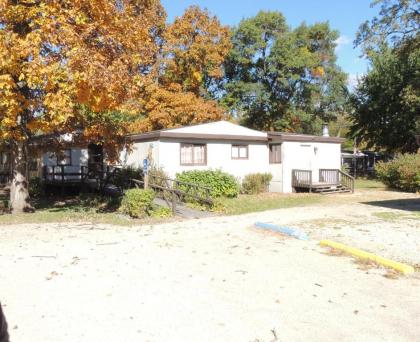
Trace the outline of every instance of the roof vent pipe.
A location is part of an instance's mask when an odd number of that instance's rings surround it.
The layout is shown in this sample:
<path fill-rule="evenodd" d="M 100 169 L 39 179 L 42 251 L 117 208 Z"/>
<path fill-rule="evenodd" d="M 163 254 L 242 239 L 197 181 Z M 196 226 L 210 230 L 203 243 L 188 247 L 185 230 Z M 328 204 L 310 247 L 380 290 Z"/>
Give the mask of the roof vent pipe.
<path fill-rule="evenodd" d="M 328 123 L 324 123 L 322 126 L 322 135 L 323 137 L 327 137 L 331 136 L 329 134 L 329 130 Z"/>

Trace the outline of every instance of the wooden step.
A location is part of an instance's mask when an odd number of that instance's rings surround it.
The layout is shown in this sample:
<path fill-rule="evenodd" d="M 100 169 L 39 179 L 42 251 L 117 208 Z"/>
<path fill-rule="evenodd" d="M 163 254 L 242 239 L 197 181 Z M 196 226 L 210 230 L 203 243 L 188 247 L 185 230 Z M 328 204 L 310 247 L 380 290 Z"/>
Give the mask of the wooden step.
<path fill-rule="evenodd" d="M 344 189 L 327 190 L 320 192 L 317 193 L 324 194 L 341 193 L 349 193 L 352 191 L 346 188 L 342 188 Z"/>
<path fill-rule="evenodd" d="M 352 191 L 348 188 L 342 185 L 337 185 L 335 186 L 326 186 L 321 188 L 321 187 L 314 189 L 313 188 L 313 192 L 322 194 L 341 193 L 348 193 Z"/>

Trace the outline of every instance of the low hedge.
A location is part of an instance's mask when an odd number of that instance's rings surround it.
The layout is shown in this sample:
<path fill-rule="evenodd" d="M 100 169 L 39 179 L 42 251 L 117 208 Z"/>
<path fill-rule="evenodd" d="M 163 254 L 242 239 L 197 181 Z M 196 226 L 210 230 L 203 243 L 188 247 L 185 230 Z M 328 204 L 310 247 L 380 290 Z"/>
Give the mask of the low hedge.
<path fill-rule="evenodd" d="M 375 167 L 376 177 L 389 187 L 411 192 L 420 192 L 420 154 L 401 154 L 396 156 L 396 158 L 388 162 L 378 162 Z"/>
<path fill-rule="evenodd" d="M 242 187 L 241 192 L 245 194 L 257 194 L 268 191 L 269 184 L 272 179 L 272 175 L 269 173 L 255 173 L 253 174 L 249 174 L 245 176 L 242 182 Z"/>
<path fill-rule="evenodd" d="M 150 216 L 153 210 L 153 201 L 155 197 L 155 193 L 151 189 L 146 190 L 142 189 L 130 189 L 125 191 L 121 203 L 120 211 L 125 214 L 131 217 L 136 218 L 142 218 L 148 216 Z"/>
<path fill-rule="evenodd" d="M 224 172 L 220 170 L 191 170 L 176 174 L 176 180 L 183 182 L 198 184 L 204 186 L 209 187 L 211 190 L 210 194 L 211 198 L 228 197 L 228 198 L 237 197 L 239 193 L 239 185 L 237 181 L 234 176 Z M 182 186 L 181 184 L 180 190 L 186 190 L 188 186 Z"/>

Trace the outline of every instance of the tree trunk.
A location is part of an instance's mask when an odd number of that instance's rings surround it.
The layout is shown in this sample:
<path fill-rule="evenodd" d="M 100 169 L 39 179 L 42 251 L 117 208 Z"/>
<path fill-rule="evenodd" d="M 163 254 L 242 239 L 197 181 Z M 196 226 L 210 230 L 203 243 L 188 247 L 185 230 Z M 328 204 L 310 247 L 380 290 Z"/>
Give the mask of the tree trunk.
<path fill-rule="evenodd" d="M 27 176 L 27 147 L 26 143 L 20 142 L 14 142 L 12 149 L 12 163 L 13 177 L 10 190 L 10 201 L 11 209 L 13 214 L 25 212 L 33 212 L 34 210 L 29 201 L 30 197 Z"/>

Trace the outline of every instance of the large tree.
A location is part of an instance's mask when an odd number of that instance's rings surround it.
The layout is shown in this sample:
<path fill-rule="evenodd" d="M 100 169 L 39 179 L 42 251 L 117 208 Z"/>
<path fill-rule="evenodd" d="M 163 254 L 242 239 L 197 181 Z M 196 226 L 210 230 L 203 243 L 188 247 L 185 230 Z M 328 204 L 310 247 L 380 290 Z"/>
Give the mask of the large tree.
<path fill-rule="evenodd" d="M 367 52 L 370 50 L 378 50 L 386 41 L 394 46 L 399 45 L 418 36 L 420 27 L 420 2 L 417 0 L 373 0 L 370 7 L 380 5 L 380 10 L 379 15 L 374 17 L 372 20 L 364 22 L 360 27 L 356 36 L 355 45 L 360 45 Z"/>
<path fill-rule="evenodd" d="M 420 54 L 418 48 L 416 53 L 404 54 L 384 45 L 380 51 L 370 53 L 370 70 L 362 79 L 352 96 L 352 102 L 354 109 L 352 116 L 353 124 L 351 130 L 352 136 L 356 138 L 359 143 L 364 142 L 369 147 L 384 149 L 391 151 L 415 151 L 416 147 L 414 143 L 415 135 L 420 133 Z"/>
<path fill-rule="evenodd" d="M 26 172 L 29 150 L 34 138 L 50 133 L 57 138 L 53 142 L 59 146 L 61 136 L 66 133 L 75 133 L 72 138 L 85 143 L 94 142 L 103 145 L 109 159 L 116 159 L 127 132 L 144 131 L 215 120 L 223 117 L 223 110 L 206 95 L 207 84 L 222 77 L 222 63 L 230 48 L 229 29 L 220 24 L 217 18 L 195 6 L 190 8 L 170 25 L 165 23 L 165 13 L 159 0 L 113 0 L 42 1 L 38 0 L 16 1 L 0 0 L 0 143 L 6 143 L 12 148 L 13 164 L 13 180 L 11 190 L 11 205 L 14 212 L 30 210 Z"/>
<path fill-rule="evenodd" d="M 233 48 L 225 64 L 226 76 L 225 83 L 220 87 L 225 91 L 221 102 L 246 125 L 254 128 L 270 130 L 283 130 L 310 133 L 317 132 L 321 122 L 333 120 L 337 114 L 343 111 L 346 99 L 346 76 L 336 64 L 335 47 L 338 33 L 330 28 L 328 23 L 315 24 L 310 26 L 303 24 L 293 30 L 288 27 L 282 14 L 278 12 L 259 12 L 255 17 L 243 20 L 233 31 Z"/>
<path fill-rule="evenodd" d="M 230 32 L 229 27 L 221 25 L 217 17 L 213 16 L 206 10 L 201 10 L 198 6 L 193 6 L 188 8 L 182 16 L 176 18 L 174 22 L 167 27 L 163 36 L 164 40 L 163 52 L 164 72 L 161 78 L 162 84 L 171 83 L 176 83 L 181 85 L 185 91 L 192 92 L 197 95 L 205 95 L 204 93 L 213 79 L 218 79 L 222 78 L 223 74 L 222 66 L 226 56 L 231 49 Z"/>
<path fill-rule="evenodd" d="M 362 46 L 366 55 L 370 62 L 370 68 L 368 72 L 361 80 L 352 97 L 353 108 L 351 135 L 361 142 L 366 143 L 369 147 L 382 148 L 391 151 L 416 151 L 415 136 L 420 133 L 420 3 L 415 0 L 388 0 L 386 1 L 374 1 L 373 5 L 381 3 L 380 15 L 372 20 L 361 25 L 356 42 Z"/>
<path fill-rule="evenodd" d="M 153 68 L 159 49 L 155 39 L 165 24 L 164 12 L 158 0 L 98 0 L 50 1 L 30 0 L 22 1 L 0 0 L 0 140 L 7 142 L 12 149 L 13 179 L 11 189 L 11 206 L 14 212 L 30 210 L 26 173 L 28 146 L 37 134 L 54 133 L 58 134 L 79 131 L 81 139 L 106 141 L 108 147 L 116 149 L 111 143 L 119 143 L 125 131 L 122 117 L 111 113 L 129 113 L 136 108 L 135 103 L 146 87 L 156 79 Z"/>
<path fill-rule="evenodd" d="M 167 25 L 159 40 L 161 47 L 160 53 L 157 63 L 158 76 L 156 82 L 145 88 L 146 94 L 142 100 L 143 104 L 142 114 L 131 127 L 133 131 L 146 131 L 197 123 L 218 120 L 224 117 L 224 111 L 215 101 L 210 98 L 208 92 L 210 85 L 223 77 L 223 62 L 231 47 L 229 28 L 222 25 L 216 17 L 211 15 L 207 10 L 201 10 L 197 5 L 188 8 L 182 16 L 176 18 L 173 23 Z"/>

